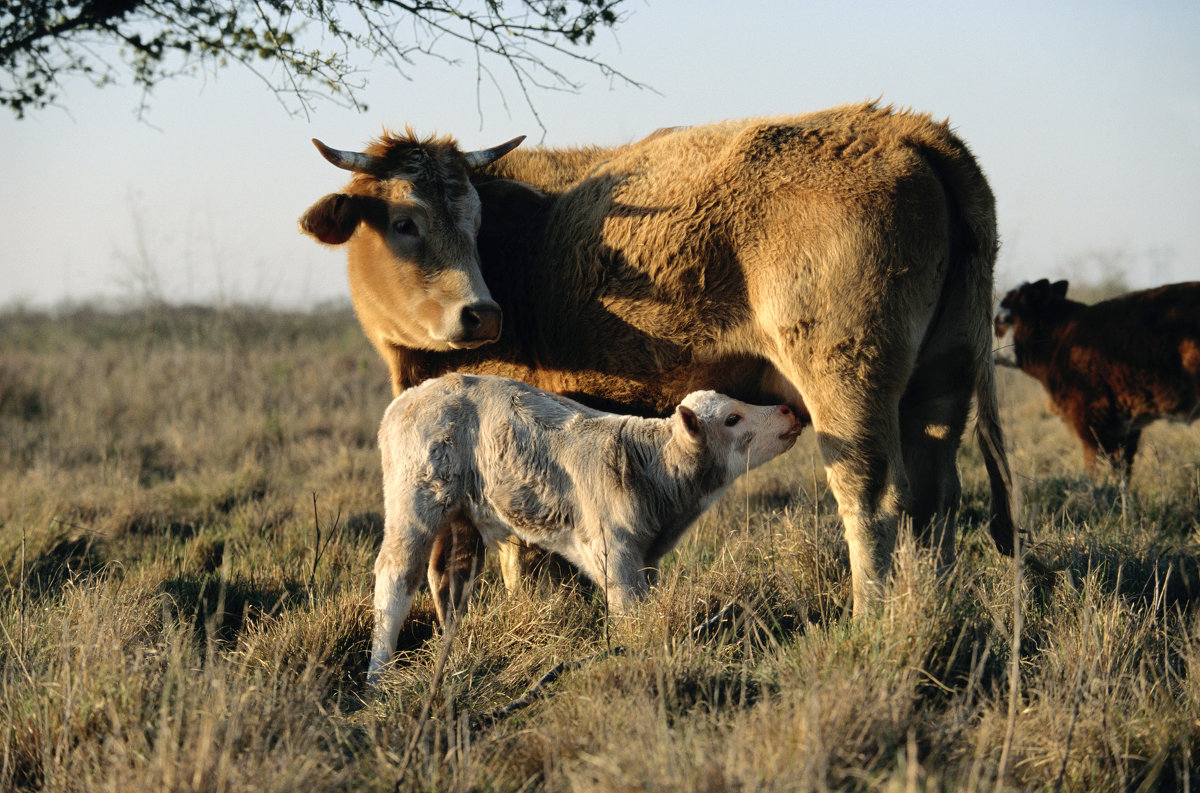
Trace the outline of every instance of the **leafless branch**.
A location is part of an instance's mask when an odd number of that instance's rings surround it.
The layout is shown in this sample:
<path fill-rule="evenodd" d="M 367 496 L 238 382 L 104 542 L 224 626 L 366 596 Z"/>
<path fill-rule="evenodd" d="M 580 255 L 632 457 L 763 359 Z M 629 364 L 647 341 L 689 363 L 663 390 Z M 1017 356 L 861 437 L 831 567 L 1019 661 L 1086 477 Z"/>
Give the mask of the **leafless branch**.
<path fill-rule="evenodd" d="M 249 69 L 292 112 L 308 113 L 320 98 L 361 106 L 358 96 L 366 84 L 364 69 L 380 58 L 405 77 L 422 56 L 455 66 L 460 61 L 453 48 L 466 45 L 474 55 L 478 87 L 485 72 L 499 89 L 493 65 L 505 64 L 529 110 L 538 118 L 533 94 L 537 91 L 578 91 L 583 83 L 562 64 L 584 67 L 634 87 L 646 87 L 586 49 L 599 29 L 622 23 L 621 0 L 482 0 L 432 0 L 417 2 L 398 0 L 304 0 L 295 4 L 274 0 L 239 0 L 224 4 L 175 0 L 36 0 L 0 14 L 0 102 L 18 115 L 56 102 L 60 81 L 71 75 L 85 75 L 97 86 L 115 82 L 123 70 L 131 73 L 134 85 L 144 88 L 143 102 L 157 83 L 184 74 L 219 70 L 233 63 Z M 262 68 L 263 62 L 283 70 L 276 75 Z"/>

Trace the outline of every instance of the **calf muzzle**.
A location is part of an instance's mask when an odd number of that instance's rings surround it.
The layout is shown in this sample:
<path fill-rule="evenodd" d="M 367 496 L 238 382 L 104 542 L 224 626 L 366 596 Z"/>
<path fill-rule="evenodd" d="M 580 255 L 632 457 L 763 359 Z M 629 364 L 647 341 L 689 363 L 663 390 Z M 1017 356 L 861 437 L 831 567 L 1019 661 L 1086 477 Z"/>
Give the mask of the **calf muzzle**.
<path fill-rule="evenodd" d="M 786 405 L 780 405 L 778 409 L 782 415 L 791 419 L 793 423 L 791 427 L 785 432 L 779 436 L 781 440 L 788 439 L 796 439 L 801 435 L 806 423 L 790 408 Z"/>

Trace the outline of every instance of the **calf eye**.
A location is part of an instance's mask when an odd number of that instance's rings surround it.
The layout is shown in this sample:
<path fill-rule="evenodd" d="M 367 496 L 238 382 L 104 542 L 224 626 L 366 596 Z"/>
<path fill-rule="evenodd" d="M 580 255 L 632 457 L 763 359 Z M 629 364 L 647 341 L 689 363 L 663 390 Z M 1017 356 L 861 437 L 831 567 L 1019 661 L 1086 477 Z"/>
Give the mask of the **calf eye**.
<path fill-rule="evenodd" d="M 418 229 L 414 221 L 409 217 L 400 218 L 393 222 L 393 229 L 399 234 L 407 236 L 416 236 L 418 233 Z"/>
<path fill-rule="evenodd" d="M 734 426 L 740 421 L 742 417 L 737 414 L 730 414 L 725 421 L 725 426 L 730 427 Z"/>

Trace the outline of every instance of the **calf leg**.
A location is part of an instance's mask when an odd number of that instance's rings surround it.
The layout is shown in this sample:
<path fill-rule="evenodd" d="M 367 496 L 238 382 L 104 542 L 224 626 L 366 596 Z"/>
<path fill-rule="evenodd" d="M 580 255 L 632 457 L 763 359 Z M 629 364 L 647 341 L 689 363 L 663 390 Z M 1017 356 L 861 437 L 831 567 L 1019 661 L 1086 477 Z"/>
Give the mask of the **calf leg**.
<path fill-rule="evenodd" d="M 649 589 L 649 579 L 646 566 L 641 561 L 630 560 L 617 560 L 617 564 L 610 566 L 605 584 L 605 593 L 610 612 L 617 614 L 624 614 L 630 612 L 640 600 L 645 597 Z"/>
<path fill-rule="evenodd" d="M 521 590 L 537 561 L 539 556 L 546 553 L 529 544 L 514 535 L 500 543 L 497 549 L 500 561 L 501 573 L 506 590 L 510 593 L 515 593 Z"/>
<path fill-rule="evenodd" d="M 607 528 L 600 529 L 609 536 L 600 538 L 589 545 L 586 557 L 582 559 L 584 571 L 595 583 L 604 587 L 604 592 L 610 611 L 619 614 L 629 612 L 646 593 L 649 587 L 647 572 L 651 567 L 641 555 L 629 549 L 613 535 L 620 533 Z"/>
<path fill-rule="evenodd" d="M 382 545 L 375 563 L 374 624 L 371 655 L 368 672 L 368 683 L 377 684 L 383 667 L 390 661 L 400 629 L 412 605 L 437 532 L 418 522 L 396 522 L 389 516 Z"/>
<path fill-rule="evenodd" d="M 512 535 L 498 545 L 497 552 L 499 556 L 501 572 L 506 589 L 510 594 L 523 590 L 527 584 L 545 574 L 549 582 L 554 585 L 578 584 L 579 579 L 573 566 L 560 555 L 547 551 L 526 542 L 515 535 Z"/>

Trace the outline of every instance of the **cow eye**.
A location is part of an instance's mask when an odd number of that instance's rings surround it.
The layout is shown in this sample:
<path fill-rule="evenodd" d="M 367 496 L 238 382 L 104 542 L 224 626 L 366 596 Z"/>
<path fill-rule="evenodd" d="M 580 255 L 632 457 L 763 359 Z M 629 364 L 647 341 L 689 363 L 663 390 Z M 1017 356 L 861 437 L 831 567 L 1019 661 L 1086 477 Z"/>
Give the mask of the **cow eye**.
<path fill-rule="evenodd" d="M 399 234 L 407 236 L 416 236 L 418 232 L 417 224 L 410 218 L 404 217 L 398 219 L 393 222 L 393 229 Z"/>
<path fill-rule="evenodd" d="M 724 422 L 726 427 L 731 427 L 736 425 L 740 421 L 742 417 L 735 413 L 729 415 Z"/>

